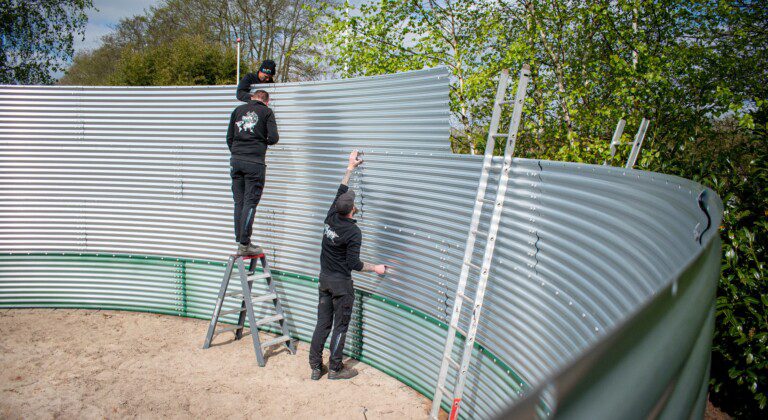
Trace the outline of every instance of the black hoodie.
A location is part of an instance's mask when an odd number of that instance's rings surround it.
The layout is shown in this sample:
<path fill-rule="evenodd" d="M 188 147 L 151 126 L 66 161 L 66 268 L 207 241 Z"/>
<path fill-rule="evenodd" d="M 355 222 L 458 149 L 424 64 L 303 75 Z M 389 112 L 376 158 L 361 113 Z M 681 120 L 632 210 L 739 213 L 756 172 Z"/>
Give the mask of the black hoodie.
<path fill-rule="evenodd" d="M 274 78 L 270 79 L 270 81 L 265 82 L 259 81 L 257 73 L 247 73 L 242 79 L 239 83 L 237 88 L 236 95 L 237 99 L 244 102 L 249 102 L 250 100 L 251 94 L 250 90 L 252 85 L 261 84 L 265 84 L 274 83 Z"/>
<path fill-rule="evenodd" d="M 272 110 L 259 100 L 252 100 L 246 104 L 239 106 L 232 112 L 226 138 L 228 147 L 234 159 L 250 162 L 265 164 L 265 157 L 267 146 L 278 143 L 279 137 L 276 122 Z"/>

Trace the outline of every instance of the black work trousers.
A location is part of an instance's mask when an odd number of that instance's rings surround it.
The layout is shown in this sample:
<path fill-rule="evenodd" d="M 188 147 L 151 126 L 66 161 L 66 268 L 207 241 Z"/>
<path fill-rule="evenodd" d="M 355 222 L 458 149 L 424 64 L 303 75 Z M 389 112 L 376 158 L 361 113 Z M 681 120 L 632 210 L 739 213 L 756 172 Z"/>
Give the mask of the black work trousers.
<path fill-rule="evenodd" d="M 343 367 L 342 360 L 345 339 L 352 313 L 354 298 L 354 293 L 347 293 L 347 288 L 340 289 L 325 287 L 321 285 L 319 291 L 318 316 L 310 347 L 309 360 L 311 369 L 319 369 L 322 364 L 322 354 L 324 346 L 332 327 L 333 331 L 331 339 L 329 369 L 337 371 Z M 341 294 L 335 293 L 341 291 Z"/>
<path fill-rule="evenodd" d="M 249 244 L 251 240 L 253 222 L 255 217 L 256 208 L 262 195 L 265 181 L 266 166 L 263 164 L 244 161 L 232 158 L 230 161 L 230 174 L 232 181 L 232 189 L 234 201 L 234 228 L 236 241 L 241 244 Z"/>

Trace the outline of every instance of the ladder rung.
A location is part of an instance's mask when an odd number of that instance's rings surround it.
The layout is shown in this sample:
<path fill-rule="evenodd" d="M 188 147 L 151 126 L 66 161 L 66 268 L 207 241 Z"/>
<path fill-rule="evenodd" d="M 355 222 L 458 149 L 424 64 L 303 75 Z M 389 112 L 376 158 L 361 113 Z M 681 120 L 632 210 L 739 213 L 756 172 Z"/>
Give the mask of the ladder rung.
<path fill-rule="evenodd" d="M 501 105 L 512 103 L 515 101 L 513 100 L 501 100 L 497 102 L 500 106 Z"/>
<path fill-rule="evenodd" d="M 454 367 L 457 371 L 460 369 L 460 364 L 454 360 L 453 360 L 451 356 L 447 356 L 443 358 L 450 363 L 450 365 Z"/>
<path fill-rule="evenodd" d="M 236 325 L 232 326 L 219 329 L 214 332 L 214 335 L 216 335 L 229 331 L 233 331 L 244 328 L 244 325 Z"/>
<path fill-rule="evenodd" d="M 274 315 L 263 318 L 257 321 L 256 322 L 256 326 L 259 326 L 278 321 L 282 320 L 284 318 L 283 315 L 277 314 L 278 315 Z"/>
<path fill-rule="evenodd" d="M 464 264 L 465 264 L 473 268 L 480 270 L 481 268 L 482 267 L 478 266 L 470 261 L 466 260 L 464 260 Z"/>
<path fill-rule="evenodd" d="M 235 309 L 223 311 L 222 310 L 219 314 L 219 316 L 229 315 L 230 314 L 239 313 L 246 310 L 245 308 L 237 308 L 239 309 Z"/>
<path fill-rule="evenodd" d="M 247 276 L 248 280 L 251 281 L 262 279 L 266 279 L 270 277 L 271 277 L 270 273 L 261 273 L 257 274 L 252 274 Z"/>
<path fill-rule="evenodd" d="M 251 295 L 252 302 L 263 302 L 273 300 L 277 298 L 276 294 L 271 293 L 264 295 Z M 241 299 L 243 298 L 243 292 L 230 292 L 225 294 L 225 297 L 229 296 L 234 297 Z"/>
<path fill-rule="evenodd" d="M 510 134 L 506 133 L 495 133 L 497 134 L 492 134 L 492 137 L 497 138 L 502 137 L 506 137 Z"/>
<path fill-rule="evenodd" d="M 275 293 L 271 293 L 269 294 L 257 296 L 252 296 L 252 302 L 264 302 L 277 299 L 277 295 Z"/>
<path fill-rule="evenodd" d="M 268 347 L 285 342 L 290 341 L 292 337 L 286 336 L 280 336 L 276 338 L 262 343 L 261 342 L 261 347 L 264 348 Z"/>
<path fill-rule="evenodd" d="M 450 396 L 450 398 L 448 399 L 452 400 L 453 395 L 452 391 L 448 390 L 445 386 L 441 385 L 440 388 L 444 396 Z"/>
<path fill-rule="evenodd" d="M 470 303 L 474 303 L 474 299 L 468 296 L 462 292 L 458 292 L 460 293 L 457 293 L 457 297 L 459 297 Z"/>
<path fill-rule="evenodd" d="M 452 325 L 452 327 L 466 338 L 467 336 L 467 332 L 462 329 L 457 326 L 459 325 Z"/>
<path fill-rule="evenodd" d="M 482 198 L 481 198 L 477 200 L 479 201 L 488 204 L 495 204 L 496 201 L 494 200 Z"/>

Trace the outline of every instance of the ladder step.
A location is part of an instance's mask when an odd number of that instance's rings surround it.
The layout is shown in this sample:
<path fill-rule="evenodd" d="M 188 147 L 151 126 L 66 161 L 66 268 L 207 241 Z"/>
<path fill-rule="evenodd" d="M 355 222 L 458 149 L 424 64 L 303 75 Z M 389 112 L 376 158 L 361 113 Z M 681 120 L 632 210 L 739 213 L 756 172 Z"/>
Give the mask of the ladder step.
<path fill-rule="evenodd" d="M 468 296 L 464 293 L 463 292 L 459 292 L 458 294 L 457 292 L 457 297 L 461 298 L 470 303 L 474 303 L 474 299 Z"/>
<path fill-rule="evenodd" d="M 448 390 L 445 386 L 441 385 L 440 388 L 444 396 L 450 396 L 450 398 L 448 399 L 452 400 L 453 399 L 453 395 L 452 391 Z"/>
<path fill-rule="evenodd" d="M 252 302 L 264 302 L 273 300 L 277 299 L 277 295 L 274 293 L 269 293 L 269 294 L 257 296 L 252 296 Z"/>
<path fill-rule="evenodd" d="M 506 137 L 510 134 L 506 133 L 495 133 L 497 134 L 492 134 L 492 137 L 496 138 L 505 137 Z"/>
<path fill-rule="evenodd" d="M 494 200 L 482 198 L 481 198 L 476 201 L 482 202 L 488 204 L 495 204 L 496 201 Z"/>
<path fill-rule="evenodd" d="M 481 267 L 475 264 L 470 261 L 464 260 L 464 264 L 470 267 L 480 270 L 481 268 Z"/>
<path fill-rule="evenodd" d="M 214 335 L 217 335 L 225 332 L 232 331 L 233 331 L 244 328 L 244 326 L 242 325 L 233 325 L 235 326 L 231 326 L 219 329 L 214 332 Z"/>
<path fill-rule="evenodd" d="M 266 279 L 271 277 L 271 274 L 269 273 L 261 273 L 257 274 L 252 274 L 247 276 L 248 280 L 251 281 L 262 279 Z"/>
<path fill-rule="evenodd" d="M 280 336 L 276 338 L 262 343 L 261 342 L 261 347 L 264 348 L 270 347 L 274 345 L 289 341 L 291 340 L 291 337 L 287 336 Z"/>
<path fill-rule="evenodd" d="M 466 338 L 467 336 L 467 332 L 462 329 L 456 325 L 451 326 L 462 335 Z"/>
<path fill-rule="evenodd" d="M 284 319 L 284 315 L 276 314 L 278 315 L 274 315 L 263 318 L 257 321 L 256 322 L 256 326 L 259 326 L 274 322 L 280 321 L 280 320 Z"/>
<path fill-rule="evenodd" d="M 237 309 L 228 310 L 224 311 L 221 311 L 219 315 L 220 317 L 226 315 L 243 312 L 244 311 L 247 309 L 243 308 L 239 308 Z"/>
<path fill-rule="evenodd" d="M 277 295 L 273 293 L 263 295 L 251 295 L 252 302 L 263 302 L 272 300 L 277 299 Z M 229 296 L 232 297 L 236 297 L 243 300 L 243 292 L 230 292 L 225 294 L 225 297 Z"/>
<path fill-rule="evenodd" d="M 449 356 L 447 356 L 443 358 L 450 363 L 450 365 L 454 367 L 457 371 L 460 369 L 460 364 L 454 360 Z"/>

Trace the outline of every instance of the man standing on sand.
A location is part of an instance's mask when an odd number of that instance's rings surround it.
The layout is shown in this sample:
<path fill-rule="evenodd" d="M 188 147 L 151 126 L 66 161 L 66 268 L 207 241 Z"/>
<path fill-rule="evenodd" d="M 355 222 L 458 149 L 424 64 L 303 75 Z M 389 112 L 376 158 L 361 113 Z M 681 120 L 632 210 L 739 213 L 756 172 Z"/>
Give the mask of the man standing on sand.
<path fill-rule="evenodd" d="M 319 288 L 318 318 L 311 342 L 309 357 L 312 380 L 319 380 L 325 369 L 322 363 L 322 354 L 324 345 L 333 325 L 333 334 L 331 338 L 328 379 L 349 379 L 357 375 L 356 369 L 342 367 L 342 356 L 346 334 L 351 317 L 354 298 L 353 282 L 351 276 L 351 271 L 372 271 L 381 275 L 385 274 L 387 267 L 382 264 L 377 265 L 360 261 L 359 256 L 362 239 L 362 234 L 353 217 L 357 211 L 355 204 L 355 193 L 347 185 L 352 171 L 363 162 L 358 156 L 358 151 L 354 150 L 350 155 L 346 172 L 325 220 L 320 261 L 321 265 Z"/>
<path fill-rule="evenodd" d="M 251 85 L 256 84 L 261 84 L 274 83 L 275 72 L 276 70 L 276 65 L 274 61 L 270 59 L 263 61 L 257 73 L 249 73 L 245 75 L 239 83 L 237 88 L 236 95 L 237 99 L 244 102 L 249 102 L 251 94 L 250 93 Z"/>
<path fill-rule="evenodd" d="M 278 143 L 279 137 L 274 114 L 269 107 L 269 93 L 258 89 L 251 97 L 249 103 L 238 106 L 231 114 L 226 140 L 231 153 L 230 172 L 234 202 L 234 227 L 236 240 L 238 244 L 238 255 L 254 255 L 263 253 L 262 248 L 251 243 L 252 225 L 254 220 L 256 208 L 260 200 L 264 187 L 266 170 L 265 155 L 268 146 Z"/>

